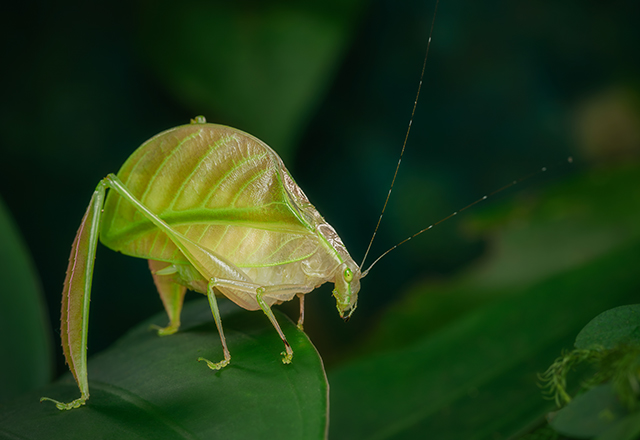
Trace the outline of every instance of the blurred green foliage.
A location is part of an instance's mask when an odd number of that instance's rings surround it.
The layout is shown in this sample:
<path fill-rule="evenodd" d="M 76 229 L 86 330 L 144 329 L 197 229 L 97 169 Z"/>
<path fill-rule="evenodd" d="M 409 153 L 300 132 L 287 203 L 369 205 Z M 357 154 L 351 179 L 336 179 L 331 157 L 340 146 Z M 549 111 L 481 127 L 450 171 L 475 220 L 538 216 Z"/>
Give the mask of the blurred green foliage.
<path fill-rule="evenodd" d="M 0 197 L 0 274 L 2 289 L 0 296 L 0 335 L 4 335 L 0 340 L 0 402 L 4 402 L 26 392 L 46 385 L 52 378 L 53 349 L 50 333 L 50 324 L 47 318 L 39 279 L 31 258 L 18 230 Z"/>
<path fill-rule="evenodd" d="M 640 42 L 639 3 L 628 0 L 604 3 L 584 0 L 483 3 L 459 0 L 441 2 L 422 93 L 399 178 L 371 255 L 378 255 L 393 244 L 514 179 L 574 156 L 574 164 L 556 167 L 413 240 L 382 260 L 364 281 L 358 311 L 346 327 L 338 317 L 327 285 L 308 295 L 306 329 L 328 367 L 332 393 L 331 438 L 411 438 L 428 432 L 439 438 L 504 438 L 528 433 L 552 407 L 536 390 L 536 374 L 544 370 L 590 319 L 605 309 L 637 300 L 640 135 L 640 58 L 633 56 Z M 140 1 L 101 4 L 81 2 L 13 4 L 2 30 L 5 88 L 0 106 L 0 191 L 20 227 L 41 278 L 51 321 L 57 323 L 61 288 L 71 242 L 97 180 L 116 170 L 134 149 L 150 136 L 204 113 L 209 121 L 232 125 L 261 137 L 285 157 L 289 169 L 316 207 L 337 230 L 356 260 L 364 253 L 387 191 L 411 111 L 434 4 L 420 1 L 320 2 L 156 2 Z M 145 263 L 98 248 L 89 337 L 89 353 L 102 351 L 137 323 L 162 309 Z M 58 374 L 65 371 L 60 350 L 56 350 Z M 296 304 L 282 308 L 295 314 Z M 402 412 L 393 421 L 388 411 Z M 0 296 L 14 293 L 3 287 Z"/>
<path fill-rule="evenodd" d="M 569 347 L 584 324 L 601 311 L 636 300 L 640 285 L 637 267 L 640 256 L 640 243 L 636 234 L 594 257 L 584 252 L 584 260 L 551 274 L 544 274 L 533 279 L 525 276 L 520 283 L 511 283 L 505 288 L 500 282 L 491 284 L 473 279 L 479 275 L 475 268 L 448 283 L 428 284 L 413 291 L 400 303 L 386 312 L 366 346 L 381 353 L 362 355 L 345 365 L 330 371 L 332 420 L 331 429 L 347 438 L 414 438 L 425 432 L 438 439 L 467 439 L 510 438 L 553 407 L 542 399 L 536 378 L 565 347 Z M 561 223 L 575 211 L 570 203 L 558 205 L 552 217 Z M 533 212 L 527 218 L 533 231 L 548 219 Z M 520 228 L 522 219 L 515 218 L 503 228 L 507 237 L 514 228 Z M 636 177 L 637 185 L 628 192 L 640 203 L 640 179 Z M 505 246 L 495 258 L 496 262 L 510 259 Z M 537 211 L 544 211 L 549 199 L 542 193 Z M 356 407 L 360 418 L 350 417 L 348 409 Z M 547 248 L 563 253 L 552 241 Z M 573 221 L 580 230 L 579 220 L 568 218 Z M 574 188 L 572 182 L 564 187 Z"/>

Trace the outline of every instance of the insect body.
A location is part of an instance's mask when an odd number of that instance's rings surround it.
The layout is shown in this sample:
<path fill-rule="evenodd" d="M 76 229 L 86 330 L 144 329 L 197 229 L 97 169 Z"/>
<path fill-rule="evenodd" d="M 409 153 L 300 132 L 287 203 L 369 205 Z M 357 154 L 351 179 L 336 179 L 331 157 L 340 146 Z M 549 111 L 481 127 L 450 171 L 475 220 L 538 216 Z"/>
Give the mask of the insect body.
<path fill-rule="evenodd" d="M 89 303 L 93 265 L 98 238 L 109 248 L 131 256 L 148 259 L 152 274 L 170 321 L 168 326 L 157 331 L 162 336 L 178 331 L 184 294 L 187 288 L 207 295 L 223 347 L 224 359 L 216 363 L 200 357 L 212 369 L 224 368 L 230 361 L 215 294 L 221 294 L 247 310 L 263 310 L 284 342 L 283 363 L 291 363 L 293 352 L 270 307 L 299 296 L 301 306 L 299 327 L 303 327 L 304 295 L 327 281 L 335 283 L 333 294 L 341 317 L 348 319 L 356 307 L 362 274 L 332 226 L 325 221 L 295 182 L 276 153 L 263 142 L 244 132 L 228 127 L 206 123 L 202 116 L 188 124 L 155 135 L 131 155 L 116 175 L 110 174 L 98 184 L 73 243 L 63 292 L 61 336 L 65 358 L 81 390 L 81 397 L 69 403 L 55 402 L 59 409 L 70 409 L 83 405 L 89 396 L 86 355 Z"/>

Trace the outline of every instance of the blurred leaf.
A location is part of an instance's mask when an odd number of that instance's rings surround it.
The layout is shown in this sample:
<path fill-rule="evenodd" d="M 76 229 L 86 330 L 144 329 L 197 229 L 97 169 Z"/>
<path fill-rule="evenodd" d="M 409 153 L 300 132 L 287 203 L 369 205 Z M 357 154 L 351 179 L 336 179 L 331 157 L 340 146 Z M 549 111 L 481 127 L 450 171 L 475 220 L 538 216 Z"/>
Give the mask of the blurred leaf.
<path fill-rule="evenodd" d="M 596 440 L 634 440 L 640 436 L 640 411 L 636 411 L 630 414 L 621 404 L 611 384 L 609 383 L 595 387 L 573 399 L 568 405 L 552 415 L 550 424 L 561 434 L 577 438 L 596 438 Z"/>
<path fill-rule="evenodd" d="M 525 198 L 484 215 L 485 229 L 495 228 L 488 258 L 448 283 L 431 283 L 416 287 L 386 314 L 367 344 L 369 348 L 383 353 L 358 360 L 330 373 L 332 388 L 332 431 L 351 438 L 414 438 L 419 436 L 442 439 L 485 439 L 515 435 L 537 420 L 541 420 L 551 405 L 543 400 L 537 385 L 537 373 L 544 371 L 561 350 L 572 346 L 576 335 L 592 317 L 609 308 L 636 301 L 640 282 L 636 266 L 640 255 L 640 169 L 636 163 L 613 170 L 600 170 L 557 185 L 534 198 Z"/>
<path fill-rule="evenodd" d="M 621 306 L 604 312 L 597 316 L 582 329 L 576 338 L 575 347 L 584 349 L 593 348 L 593 346 L 601 346 L 606 349 L 612 349 L 619 345 L 633 342 L 640 343 L 640 305 L 635 305 Z"/>
<path fill-rule="evenodd" d="M 329 86 L 353 32 L 363 0 L 336 0 L 317 3 L 285 1 L 276 3 L 253 1 L 227 2 L 162 2 L 141 10 L 142 25 L 139 34 L 141 49 L 159 77 L 178 100 L 188 108 L 205 115 L 213 122 L 212 118 L 222 116 L 225 123 L 251 133 L 275 148 L 287 164 L 290 160 L 292 147 L 304 129 L 312 111 Z"/>
<path fill-rule="evenodd" d="M 187 303 L 183 313 L 183 327 L 177 334 L 160 338 L 149 326 L 166 324 L 166 315 L 162 313 L 141 324 L 104 352 L 89 361 L 89 378 L 91 397 L 85 406 L 71 411 L 60 411 L 50 402 L 39 403 L 38 398 L 43 395 L 65 401 L 71 400 L 80 393 L 69 374 L 59 382 L 36 393 L 32 392 L 0 408 L 0 433 L 11 438 L 48 439 L 71 439 L 108 438 L 173 439 L 217 438 L 234 439 L 286 438 L 307 439 L 324 438 L 326 433 L 328 385 L 320 357 L 304 333 L 299 331 L 290 320 L 278 313 L 278 318 L 295 352 L 292 364 L 283 365 L 279 354 L 283 349 L 281 341 L 269 322 L 262 313 L 249 313 L 228 302 L 221 303 L 221 312 L 226 336 L 232 356 L 231 365 L 216 373 L 196 360 L 200 355 L 216 361 L 223 357 L 216 328 L 206 299 Z"/>
<path fill-rule="evenodd" d="M 591 170 L 575 176 L 532 196 L 524 195 L 494 209 L 485 211 L 474 220 L 475 228 L 486 234 L 490 234 L 490 257 L 476 267 L 469 275 L 469 282 L 475 285 L 486 285 L 492 287 L 519 285 L 529 282 L 535 282 L 549 276 L 580 265 L 626 244 L 640 236 L 640 162 L 629 162 L 615 168 Z"/>
<path fill-rule="evenodd" d="M 621 420 L 596 438 L 596 440 L 634 440 L 640 438 L 640 412 L 637 411 Z"/>
<path fill-rule="evenodd" d="M 573 399 L 569 404 L 554 414 L 550 425 L 562 434 L 570 437 L 585 438 L 591 438 L 605 432 L 625 417 L 628 413 L 618 400 L 610 384 L 595 387 Z"/>
<path fill-rule="evenodd" d="M 576 339 L 574 350 L 563 353 L 549 368 L 541 378 L 545 383 L 545 387 L 559 405 L 567 403 L 562 409 L 550 416 L 554 419 L 551 425 L 559 432 L 572 437 L 589 438 L 602 434 L 606 438 L 617 439 L 634 438 L 629 436 L 640 431 L 640 422 L 628 411 L 637 408 L 638 387 L 637 383 L 640 363 L 640 344 L 638 343 L 639 305 L 617 307 L 602 313 L 588 323 L 581 331 Z M 588 363 L 594 368 L 594 373 L 581 381 L 581 388 L 588 390 L 573 400 L 569 394 L 566 385 L 568 376 L 578 365 Z"/>
<path fill-rule="evenodd" d="M 29 390 L 43 386 L 51 380 L 53 356 L 48 322 L 38 276 L 28 250 L 11 218 L 3 202 L 0 198 L 0 277 L 2 284 L 0 291 L 0 368 L 0 401 L 5 401 Z"/>
<path fill-rule="evenodd" d="M 552 276 L 580 266 L 640 239 L 640 164 L 630 163 L 615 169 L 598 170 L 578 176 L 542 191 L 534 197 L 524 197 L 482 212 L 471 221 L 473 227 L 489 236 L 487 257 L 448 283 L 435 283 L 430 280 L 412 287 L 396 304 L 390 307 L 369 339 L 363 344 L 370 352 L 409 343 L 428 332 L 433 331 L 469 311 Z M 595 309 L 589 318 L 603 311 Z"/>
<path fill-rule="evenodd" d="M 560 435 L 547 424 L 549 423 L 543 422 L 539 426 L 526 434 L 522 436 L 514 436 L 519 440 L 558 440 Z"/>
<path fill-rule="evenodd" d="M 417 335 L 414 343 L 403 348 L 357 361 L 330 372 L 332 417 L 331 432 L 344 438 L 369 438 L 373 439 L 425 437 L 443 439 L 486 439 L 513 435 L 549 410 L 551 404 L 543 400 L 537 384 L 537 373 L 543 371 L 563 348 L 571 346 L 575 335 L 590 318 L 602 310 L 628 302 L 635 298 L 640 287 L 640 279 L 637 275 L 637 262 L 640 257 L 640 247 L 637 243 L 528 288 L 512 291 L 511 297 L 479 309 L 445 327 L 430 337 Z"/>

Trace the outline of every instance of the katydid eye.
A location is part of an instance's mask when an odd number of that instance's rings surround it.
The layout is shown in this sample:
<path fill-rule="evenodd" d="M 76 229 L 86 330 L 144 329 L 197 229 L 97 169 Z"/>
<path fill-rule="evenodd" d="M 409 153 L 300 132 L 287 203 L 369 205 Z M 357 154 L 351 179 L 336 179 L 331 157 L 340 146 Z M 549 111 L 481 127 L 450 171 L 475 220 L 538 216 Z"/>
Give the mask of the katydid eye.
<path fill-rule="evenodd" d="M 350 268 L 346 268 L 343 273 L 345 281 L 350 282 L 352 281 L 353 277 L 353 273 Z"/>

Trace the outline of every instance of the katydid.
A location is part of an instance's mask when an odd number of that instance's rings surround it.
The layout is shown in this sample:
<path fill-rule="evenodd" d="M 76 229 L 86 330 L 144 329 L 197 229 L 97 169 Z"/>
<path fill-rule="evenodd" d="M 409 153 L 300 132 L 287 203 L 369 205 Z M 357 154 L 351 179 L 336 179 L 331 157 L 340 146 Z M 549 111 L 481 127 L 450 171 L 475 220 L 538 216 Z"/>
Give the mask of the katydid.
<path fill-rule="evenodd" d="M 214 320 L 220 336 L 224 358 L 216 362 L 200 357 L 213 370 L 220 370 L 229 364 L 231 357 L 225 337 L 215 295 L 222 295 L 246 310 L 263 310 L 284 343 L 282 362 L 289 365 L 294 354 L 271 309 L 272 305 L 299 298 L 300 306 L 299 329 L 303 328 L 305 295 L 326 282 L 334 282 L 333 294 L 340 316 L 347 321 L 356 309 L 361 280 L 379 260 L 397 245 L 382 255 L 365 271 L 360 271 L 376 234 L 375 231 L 361 265 L 356 264 L 333 227 L 325 221 L 296 183 L 275 151 L 254 136 L 230 127 L 207 123 L 204 117 L 198 116 L 189 124 L 170 129 L 149 139 L 128 158 L 117 174 L 110 174 L 98 183 L 73 242 L 63 289 L 61 320 L 61 338 L 65 358 L 82 394 L 79 398 L 67 403 L 44 397 L 40 400 L 52 400 L 60 410 L 76 408 L 85 404 L 89 396 L 86 354 L 90 297 L 94 261 L 98 240 L 111 249 L 135 257 L 147 259 L 156 286 L 169 318 L 169 325 L 157 330 L 160 336 L 174 334 L 180 328 L 180 315 L 186 288 L 207 295 Z M 417 103 L 431 40 L 429 36 L 420 82 L 409 125 L 396 170 L 397 174 Z M 395 179 L 394 175 L 376 230 L 384 213 Z"/>
<path fill-rule="evenodd" d="M 83 405 L 89 397 L 86 352 L 90 295 L 93 266 L 98 239 L 109 248 L 127 255 L 148 259 L 153 278 L 169 318 L 169 325 L 158 330 L 159 335 L 168 335 L 178 331 L 184 295 L 187 288 L 207 295 L 223 348 L 224 359 L 216 362 L 202 358 L 212 370 L 218 370 L 229 364 L 231 357 L 225 338 L 216 299 L 216 292 L 248 310 L 263 310 L 286 346 L 281 362 L 288 364 L 292 361 L 293 352 L 270 307 L 299 296 L 301 312 L 298 326 L 302 329 L 304 312 L 303 296 L 327 281 L 335 283 L 333 294 L 341 317 L 348 319 L 356 308 L 362 274 L 333 227 L 325 221 L 295 182 L 277 154 L 259 139 L 234 128 L 206 123 L 204 117 L 197 117 L 191 124 L 177 127 L 159 134 L 147 141 L 132 154 L 117 174 L 110 174 L 97 185 L 73 243 L 63 291 L 61 336 L 65 358 L 81 390 L 81 397 L 69 403 L 54 401 L 59 409 L 71 409 Z"/>
<path fill-rule="evenodd" d="M 147 259 L 156 286 L 169 318 L 169 325 L 158 329 L 159 336 L 170 335 L 178 331 L 183 300 L 187 288 L 206 295 L 220 336 L 225 359 L 216 362 L 200 357 L 214 371 L 229 365 L 230 358 L 215 294 L 226 297 L 244 309 L 264 311 L 284 343 L 282 363 L 292 362 L 293 352 L 271 309 L 272 305 L 299 298 L 300 306 L 299 329 L 303 327 L 305 295 L 326 282 L 333 282 L 337 309 L 343 319 L 348 320 L 357 307 L 360 281 L 379 260 L 400 245 L 488 197 L 486 196 L 405 239 L 382 254 L 365 271 L 353 260 L 334 228 L 325 221 L 292 178 L 279 156 L 262 141 L 242 131 L 226 126 L 207 123 L 201 115 L 186 125 L 167 130 L 148 140 L 131 155 L 117 174 L 110 174 L 98 183 L 73 242 L 63 290 L 61 318 L 61 338 L 65 358 L 81 392 L 81 397 L 66 404 L 44 396 L 41 400 L 54 401 L 59 410 L 71 409 L 84 405 L 89 397 L 86 355 L 90 296 L 94 261 L 98 240 L 108 247 L 127 255 Z M 388 201 L 390 190 L 376 228 L 376 232 Z M 375 236 L 375 231 L 365 254 L 365 260 Z"/>
<path fill-rule="evenodd" d="M 305 295 L 326 282 L 333 282 L 337 309 L 343 319 L 348 320 L 357 307 L 360 281 L 378 261 L 395 248 L 443 221 L 487 198 L 482 197 L 464 208 L 421 230 L 384 252 L 365 270 L 361 271 L 387 205 L 403 154 L 419 95 L 427 58 L 425 54 L 417 96 L 394 176 L 375 230 L 361 264 L 356 264 L 333 227 L 327 223 L 298 186 L 275 151 L 254 136 L 233 128 L 207 123 L 204 117 L 197 117 L 188 124 L 165 131 L 148 140 L 129 157 L 117 174 L 110 174 L 98 183 L 73 242 L 63 289 L 61 335 L 65 358 L 82 394 L 68 404 L 44 397 L 40 400 L 52 400 L 60 410 L 78 408 L 86 403 L 89 393 L 86 351 L 90 297 L 94 261 L 98 240 L 108 247 L 127 255 L 147 259 L 156 286 L 169 319 L 168 326 L 158 329 L 159 336 L 170 335 L 178 331 L 183 300 L 187 288 L 206 295 L 220 336 L 224 359 L 214 361 L 199 357 L 213 370 L 220 370 L 231 362 L 231 354 L 227 346 L 216 298 L 220 294 L 246 310 L 263 310 L 283 342 L 282 363 L 292 363 L 293 352 L 271 309 L 272 305 L 300 298 L 299 328 L 303 328 Z"/>

